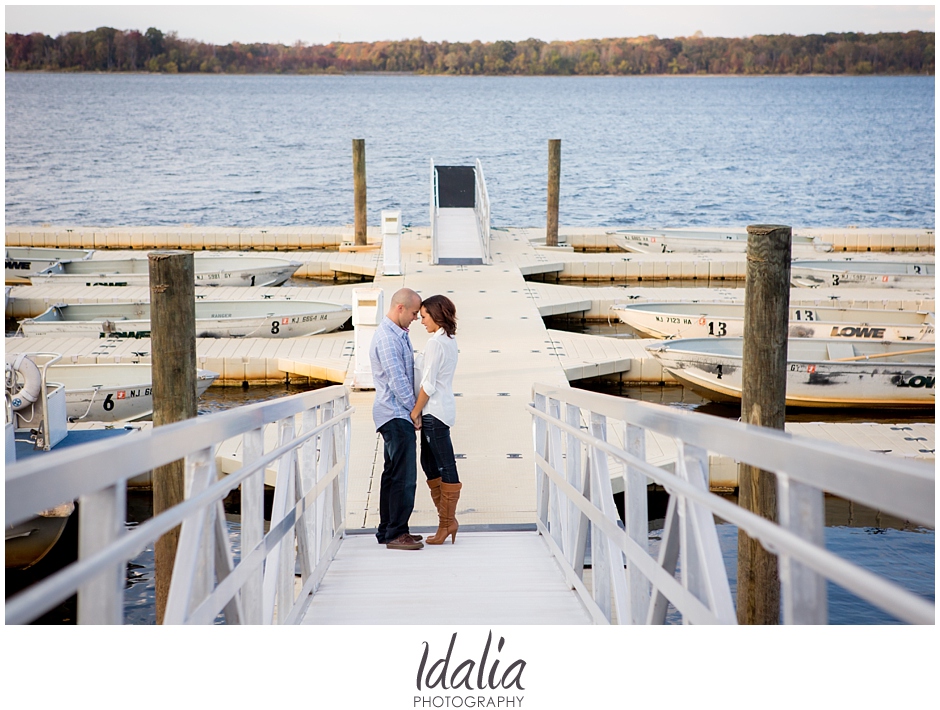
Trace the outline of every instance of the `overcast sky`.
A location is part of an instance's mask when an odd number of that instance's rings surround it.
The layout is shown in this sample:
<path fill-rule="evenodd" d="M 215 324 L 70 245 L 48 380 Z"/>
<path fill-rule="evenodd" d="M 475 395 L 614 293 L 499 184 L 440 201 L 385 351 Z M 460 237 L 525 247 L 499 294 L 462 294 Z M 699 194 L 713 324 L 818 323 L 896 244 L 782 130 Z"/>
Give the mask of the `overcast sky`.
<path fill-rule="evenodd" d="M 722 5 L 584 5 L 520 4 L 509 6 L 453 4 L 355 6 L 350 4 L 261 6 L 224 4 L 191 6 L 123 5 L 5 5 L 5 31 L 20 33 L 40 32 L 53 36 L 69 31 L 88 31 L 103 25 L 123 30 L 157 28 L 165 32 L 176 31 L 181 37 L 219 44 L 232 42 L 311 43 L 393 40 L 420 37 L 428 41 L 519 40 L 533 37 L 547 41 L 649 35 L 664 37 L 689 36 L 700 30 L 707 36 L 741 37 L 756 34 L 804 34 L 849 31 L 864 32 L 934 30 L 935 13 L 933 5 Z"/>

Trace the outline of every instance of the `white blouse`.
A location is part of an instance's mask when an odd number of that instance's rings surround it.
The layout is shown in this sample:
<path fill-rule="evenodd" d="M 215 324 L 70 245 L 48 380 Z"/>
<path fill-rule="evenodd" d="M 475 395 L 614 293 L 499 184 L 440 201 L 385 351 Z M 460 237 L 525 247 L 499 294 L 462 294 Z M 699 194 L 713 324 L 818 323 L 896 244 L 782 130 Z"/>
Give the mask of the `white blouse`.
<path fill-rule="evenodd" d="M 456 416 L 455 399 L 453 391 L 453 380 L 458 358 L 458 348 L 456 339 L 448 336 L 443 328 L 439 328 L 428 340 L 422 357 L 420 386 L 430 398 L 422 411 L 422 415 L 430 414 L 451 428 L 454 424 Z"/>

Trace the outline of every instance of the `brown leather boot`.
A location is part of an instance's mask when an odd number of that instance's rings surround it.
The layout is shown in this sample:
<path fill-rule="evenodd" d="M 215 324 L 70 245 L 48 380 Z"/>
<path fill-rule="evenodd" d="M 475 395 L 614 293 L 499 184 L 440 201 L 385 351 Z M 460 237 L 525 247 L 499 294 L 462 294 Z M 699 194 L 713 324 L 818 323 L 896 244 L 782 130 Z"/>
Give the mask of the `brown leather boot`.
<path fill-rule="evenodd" d="M 427 479 L 427 484 L 430 490 L 430 494 L 436 511 L 440 514 L 441 495 L 441 491 L 440 487 L 443 480 L 439 477 L 431 479 Z"/>
<path fill-rule="evenodd" d="M 460 495 L 461 483 L 453 484 L 441 483 L 441 503 L 439 527 L 435 534 L 427 538 L 426 543 L 433 545 L 443 544 L 449 535 L 454 545 L 455 539 L 459 526 L 455 517 L 455 513 Z"/>

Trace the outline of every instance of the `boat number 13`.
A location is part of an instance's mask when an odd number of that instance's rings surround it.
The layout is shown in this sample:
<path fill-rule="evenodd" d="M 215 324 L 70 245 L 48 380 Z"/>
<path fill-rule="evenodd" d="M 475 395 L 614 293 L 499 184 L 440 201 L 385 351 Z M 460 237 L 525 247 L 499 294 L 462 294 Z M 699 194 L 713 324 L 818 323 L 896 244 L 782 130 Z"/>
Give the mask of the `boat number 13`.
<path fill-rule="evenodd" d="M 726 322 L 720 322 L 709 321 L 708 326 L 708 331 L 709 335 L 716 336 L 723 336 L 727 334 L 726 326 Z"/>

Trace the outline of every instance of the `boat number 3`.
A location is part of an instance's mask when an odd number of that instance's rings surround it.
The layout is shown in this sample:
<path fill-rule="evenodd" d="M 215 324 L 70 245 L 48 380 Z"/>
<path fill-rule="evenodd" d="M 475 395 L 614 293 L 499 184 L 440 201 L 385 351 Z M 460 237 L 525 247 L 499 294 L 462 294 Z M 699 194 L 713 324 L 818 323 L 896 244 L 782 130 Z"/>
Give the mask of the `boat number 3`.
<path fill-rule="evenodd" d="M 727 334 L 726 326 L 726 322 L 717 322 L 717 330 L 716 327 L 716 322 L 710 320 L 708 324 L 708 329 L 709 335 L 716 336 L 723 336 Z"/>
<path fill-rule="evenodd" d="M 276 320 L 272 322 L 271 331 L 271 333 L 275 335 L 279 333 L 279 329 L 280 321 Z"/>
<path fill-rule="evenodd" d="M 109 412 L 114 409 L 115 403 L 112 398 L 113 396 L 112 394 L 108 394 L 105 399 L 102 406 L 104 410 Z"/>
<path fill-rule="evenodd" d="M 835 274 L 832 277 L 832 285 L 837 287 L 840 283 L 840 279 L 839 275 Z"/>

